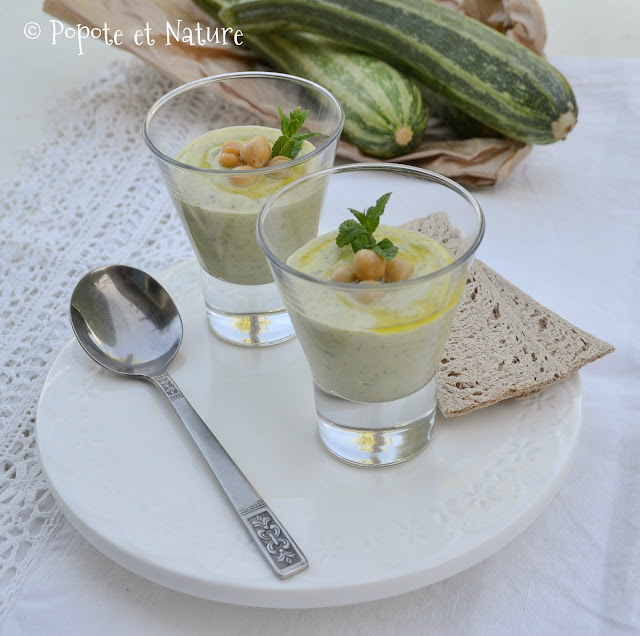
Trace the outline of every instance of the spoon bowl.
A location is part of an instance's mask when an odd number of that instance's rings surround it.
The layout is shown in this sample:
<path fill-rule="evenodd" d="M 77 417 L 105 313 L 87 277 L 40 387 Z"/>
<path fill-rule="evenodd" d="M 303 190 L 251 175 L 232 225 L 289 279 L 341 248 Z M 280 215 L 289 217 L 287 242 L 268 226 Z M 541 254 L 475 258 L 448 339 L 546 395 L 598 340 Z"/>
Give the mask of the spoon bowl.
<path fill-rule="evenodd" d="M 140 376 L 153 376 L 161 373 L 175 356 L 181 344 L 183 331 L 181 319 L 177 307 L 165 289 L 153 278 L 141 270 L 121 265 L 112 265 L 96 269 L 86 274 L 78 283 L 71 297 L 71 321 L 76 337 L 85 350 L 93 359 L 104 367 L 122 375 Z"/>

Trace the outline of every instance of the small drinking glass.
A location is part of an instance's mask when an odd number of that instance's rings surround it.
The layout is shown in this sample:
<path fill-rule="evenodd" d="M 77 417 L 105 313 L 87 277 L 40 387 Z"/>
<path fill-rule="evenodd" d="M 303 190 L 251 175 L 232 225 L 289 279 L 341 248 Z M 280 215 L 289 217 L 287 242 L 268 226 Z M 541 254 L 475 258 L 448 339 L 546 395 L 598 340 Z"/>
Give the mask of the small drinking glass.
<path fill-rule="evenodd" d="M 467 190 L 443 176 L 418 168 L 394 164 L 356 164 L 330 169 L 302 178 L 276 192 L 267 203 L 258 220 L 258 242 L 265 253 L 313 375 L 318 431 L 325 446 L 339 459 L 361 466 L 391 465 L 408 460 L 426 447 L 432 438 L 436 409 L 436 372 L 471 264 L 484 232 L 484 218 L 478 203 Z M 307 274 L 286 264 L 290 256 L 312 238 L 337 229 L 342 221 L 353 218 L 347 208 L 364 211 L 386 192 L 392 193 L 379 224 L 393 227 L 431 213 L 446 212 L 451 228 L 459 233 L 459 249 L 452 255 L 441 244 L 433 246 L 443 260 L 432 272 L 402 281 L 363 286 L 359 283 L 336 282 L 325 276 Z M 297 202 L 319 190 L 325 194 L 316 224 L 295 240 L 284 230 L 295 216 Z"/>
<path fill-rule="evenodd" d="M 254 346 L 277 344 L 293 337 L 294 331 L 255 235 L 257 217 L 267 199 L 280 188 L 297 178 L 332 166 L 344 121 L 341 105 L 326 89 L 308 80 L 278 73 L 246 72 L 221 75 L 190 82 L 168 93 L 155 103 L 146 116 L 143 127 L 144 139 L 153 153 L 170 196 L 179 214 L 201 267 L 204 301 L 210 326 L 219 337 L 236 344 Z M 319 133 L 309 138 L 297 156 L 285 165 L 236 171 L 219 166 L 220 142 L 258 135 L 265 136 L 272 144 L 280 133 L 279 106 L 286 115 L 298 107 L 309 111 L 301 131 Z M 303 228 L 318 214 L 320 199 L 311 197 L 297 202 L 298 215 L 294 223 Z M 196 140 L 207 133 L 214 134 L 215 150 L 199 151 Z M 199 156 L 200 166 L 192 165 L 183 159 L 188 152 Z"/>

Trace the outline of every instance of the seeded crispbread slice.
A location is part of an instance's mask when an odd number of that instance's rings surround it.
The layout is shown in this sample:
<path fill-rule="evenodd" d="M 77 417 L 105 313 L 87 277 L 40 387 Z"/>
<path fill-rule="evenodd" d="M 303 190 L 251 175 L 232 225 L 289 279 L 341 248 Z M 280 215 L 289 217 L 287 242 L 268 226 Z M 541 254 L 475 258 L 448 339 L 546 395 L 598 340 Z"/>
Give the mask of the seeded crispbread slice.
<path fill-rule="evenodd" d="M 613 351 L 613 347 L 581 330 L 537 302 L 483 263 L 476 260 L 470 272 L 438 371 L 438 405 L 445 417 L 461 415 L 511 397 L 528 397 L 593 361 Z M 465 247 L 458 231 L 451 226 L 446 213 L 436 213 L 408 223 L 403 226 L 421 232 L 441 241 L 456 257 Z"/>
<path fill-rule="evenodd" d="M 518 308 L 518 313 L 530 327 L 530 332 L 535 334 L 535 338 L 567 371 L 563 377 L 587 364 L 596 360 L 614 351 L 614 347 L 577 327 L 542 305 L 486 265 L 481 263 L 482 267 L 487 271 L 489 278 L 500 293 L 502 297 Z"/>
<path fill-rule="evenodd" d="M 482 263 L 477 263 L 470 272 L 438 371 L 438 405 L 445 416 L 460 415 L 522 393 L 544 387 L 558 379 L 562 371 L 543 346 L 533 338 L 512 305 L 505 301 L 489 277 Z"/>

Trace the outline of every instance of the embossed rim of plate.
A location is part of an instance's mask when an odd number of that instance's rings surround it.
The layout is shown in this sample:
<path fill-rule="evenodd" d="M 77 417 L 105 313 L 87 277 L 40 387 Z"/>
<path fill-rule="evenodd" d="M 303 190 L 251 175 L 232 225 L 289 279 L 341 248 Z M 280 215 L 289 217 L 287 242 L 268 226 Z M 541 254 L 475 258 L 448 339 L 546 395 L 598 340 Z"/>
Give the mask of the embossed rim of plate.
<path fill-rule="evenodd" d="M 219 341 L 207 329 L 195 261 L 168 269 L 157 277 L 177 302 L 186 328 L 183 346 L 169 371 L 290 531 L 310 559 L 310 570 L 288 581 L 279 581 L 262 563 L 215 482 L 161 396 L 144 382 L 121 378 L 97 367 L 73 340 L 66 344 L 53 364 L 42 391 L 37 416 L 38 451 L 43 472 L 61 509 L 80 533 L 105 555 L 132 571 L 167 587 L 208 599 L 237 604 L 284 608 L 322 607 L 375 600 L 414 590 L 452 576 L 494 553 L 524 530 L 557 492 L 570 466 L 581 428 L 581 388 L 578 374 L 525 401 L 511 401 L 458 418 L 438 420 L 434 441 L 424 453 L 404 465 L 380 470 L 365 470 L 345 465 L 329 456 L 315 434 L 310 374 L 296 341 L 266 350 L 247 351 Z M 215 381 L 215 406 L 205 389 Z"/>

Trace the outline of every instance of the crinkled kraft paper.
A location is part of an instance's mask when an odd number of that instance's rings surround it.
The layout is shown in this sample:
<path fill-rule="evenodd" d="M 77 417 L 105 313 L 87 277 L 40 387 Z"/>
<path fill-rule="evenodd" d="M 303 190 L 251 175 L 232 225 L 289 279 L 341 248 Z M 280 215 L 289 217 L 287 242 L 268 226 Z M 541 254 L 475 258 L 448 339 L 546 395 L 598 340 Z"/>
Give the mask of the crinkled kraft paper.
<path fill-rule="evenodd" d="M 182 83 L 217 74 L 261 68 L 263 63 L 248 48 L 209 43 L 200 47 L 176 42 L 171 45 L 133 46 L 135 32 L 148 22 L 152 35 L 159 37 L 165 34 L 167 22 L 175 25 L 180 18 L 182 27 L 209 26 L 213 29 L 221 26 L 189 0 L 108 0 L 102 3 L 91 0 L 44 0 L 44 10 L 51 15 L 70 24 L 98 28 L 107 23 L 112 33 L 119 28 L 124 34 L 122 47 L 127 49 L 164 74 Z M 468 185 L 480 187 L 493 185 L 508 175 L 531 150 L 527 144 L 504 138 L 434 139 L 433 125 L 438 125 L 437 119 L 433 117 L 424 140 L 415 152 L 394 158 L 393 162 L 408 163 L 432 170 Z M 442 4 L 463 12 L 484 22 L 541 55 L 546 38 L 546 30 L 542 12 L 536 0 L 437 0 Z M 351 144 L 341 142 L 338 149 L 338 157 L 344 160 L 365 161 L 379 161 L 363 154 Z"/>

